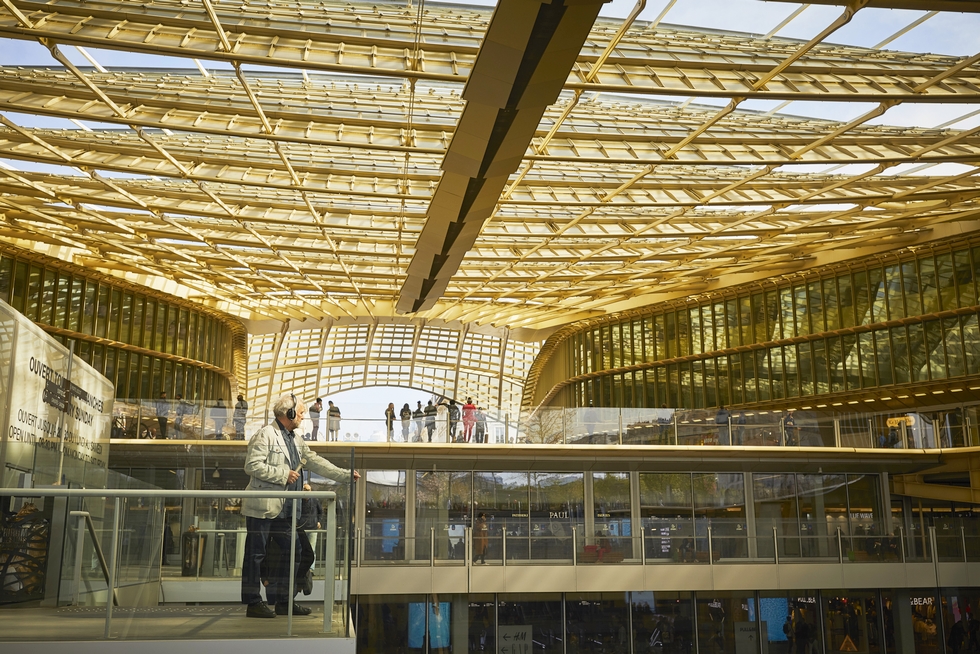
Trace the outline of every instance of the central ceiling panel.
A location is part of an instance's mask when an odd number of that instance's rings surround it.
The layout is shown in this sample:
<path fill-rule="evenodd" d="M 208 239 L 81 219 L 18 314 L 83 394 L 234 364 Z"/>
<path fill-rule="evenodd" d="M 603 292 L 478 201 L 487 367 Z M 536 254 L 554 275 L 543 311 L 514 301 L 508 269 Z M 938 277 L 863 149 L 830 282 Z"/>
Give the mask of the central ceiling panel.
<path fill-rule="evenodd" d="M 429 310 L 441 296 L 492 213 L 509 176 L 517 170 L 547 107 L 556 101 L 604 3 L 593 0 L 554 0 L 550 3 L 524 0 L 502 0 L 497 6 L 462 96 L 466 104 L 442 164 L 443 174 L 432 200 L 396 306 L 398 311 L 406 313 Z"/>

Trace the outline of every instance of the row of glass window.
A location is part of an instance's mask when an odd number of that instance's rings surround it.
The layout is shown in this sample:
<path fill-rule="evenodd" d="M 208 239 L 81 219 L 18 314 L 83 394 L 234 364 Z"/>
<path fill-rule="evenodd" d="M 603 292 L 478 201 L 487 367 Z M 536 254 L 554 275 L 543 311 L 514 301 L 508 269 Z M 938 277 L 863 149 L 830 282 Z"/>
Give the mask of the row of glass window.
<path fill-rule="evenodd" d="M 917 383 L 980 374 L 980 326 L 977 313 L 854 334 L 816 339 L 812 341 L 675 364 L 662 365 L 635 372 L 613 373 L 575 383 L 569 387 L 568 406 L 587 406 L 590 401 L 598 406 L 702 408 L 827 394 L 899 384 Z"/>
<path fill-rule="evenodd" d="M 4 255 L 0 259 L 0 300 L 5 301 L 36 323 L 106 339 L 164 353 L 172 354 L 230 369 L 232 358 L 232 338 L 230 330 L 218 319 L 206 314 L 178 306 L 78 275 Z"/>
<path fill-rule="evenodd" d="M 980 246 L 936 254 L 926 254 L 915 260 L 875 266 L 839 275 L 756 292 L 614 324 L 607 324 L 576 335 L 567 341 L 572 365 L 570 376 L 730 348 L 912 317 L 977 305 L 980 274 Z"/>
<path fill-rule="evenodd" d="M 595 537 L 603 540 L 608 550 L 626 558 L 639 558 L 633 539 L 643 527 L 645 535 L 658 541 L 645 543 L 646 559 L 664 558 L 678 560 L 708 550 L 706 538 L 711 527 L 717 555 L 743 558 L 751 547 L 747 538 L 752 531 L 766 536 L 759 543 L 771 551 L 773 527 L 786 542 L 787 551 L 800 553 L 826 546 L 840 528 L 844 537 L 858 537 L 861 550 L 866 537 L 884 532 L 879 475 L 755 474 L 748 486 L 742 473 L 638 473 L 634 482 L 629 473 L 609 472 L 414 472 L 414 517 L 407 512 L 406 471 L 368 471 L 367 476 L 363 561 L 427 559 L 435 546 L 437 558 L 461 558 L 464 527 L 476 525 L 483 515 L 487 529 L 487 557 L 499 561 L 506 546 L 506 559 L 572 559 L 573 529 L 578 532 L 580 545 Z M 414 538 L 405 531 L 409 520 L 414 520 Z M 748 504 L 752 506 L 755 524 L 749 525 Z M 590 505 L 586 505 L 586 481 L 590 482 Z M 438 541 L 429 543 L 434 533 Z"/>
<path fill-rule="evenodd" d="M 567 593 L 436 595 L 360 595 L 354 600 L 358 651 L 387 652 L 514 652 L 566 654 L 810 654 L 842 652 L 940 654 L 975 650 L 977 634 L 968 630 L 974 619 L 971 606 L 980 603 L 980 588 L 929 588 L 911 590 L 872 590 L 658 591 L 606 593 Z"/>
<path fill-rule="evenodd" d="M 187 400 L 212 400 L 219 397 L 230 398 L 230 384 L 227 378 L 214 371 L 203 369 L 192 364 L 185 364 L 102 344 L 60 336 L 54 336 L 68 348 L 74 340 L 75 354 L 114 383 L 116 399 L 156 399 L 162 392 L 174 399 L 179 393 Z"/>

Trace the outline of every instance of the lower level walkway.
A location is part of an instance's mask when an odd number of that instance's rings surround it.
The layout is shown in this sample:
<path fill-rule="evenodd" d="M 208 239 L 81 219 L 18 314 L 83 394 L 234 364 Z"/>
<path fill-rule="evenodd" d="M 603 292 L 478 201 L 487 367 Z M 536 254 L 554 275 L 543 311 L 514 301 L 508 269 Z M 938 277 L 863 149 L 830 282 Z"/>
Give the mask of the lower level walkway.
<path fill-rule="evenodd" d="M 278 616 L 273 619 L 246 618 L 246 607 L 240 604 L 230 605 L 187 606 L 182 605 L 128 608 L 115 608 L 112 613 L 110 639 L 131 641 L 176 640 L 209 640 L 282 638 L 287 636 L 287 616 Z M 6 607 L 0 613 L 0 640 L 7 642 L 56 641 L 96 641 L 104 638 L 106 611 L 104 606 L 93 607 L 27 608 Z M 300 638 L 335 639 L 323 633 L 323 617 L 322 604 L 307 604 L 313 610 L 309 616 L 293 616 L 291 636 Z M 343 635 L 343 626 L 339 608 L 333 617 L 336 634 Z"/>

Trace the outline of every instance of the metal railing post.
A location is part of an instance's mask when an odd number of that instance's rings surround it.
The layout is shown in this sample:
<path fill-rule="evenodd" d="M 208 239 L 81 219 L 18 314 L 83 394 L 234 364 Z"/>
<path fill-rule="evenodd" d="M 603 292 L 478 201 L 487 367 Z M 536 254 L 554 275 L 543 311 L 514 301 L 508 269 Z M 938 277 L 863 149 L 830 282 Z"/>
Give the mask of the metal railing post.
<path fill-rule="evenodd" d="M 963 525 L 961 524 L 960 528 L 961 536 L 961 543 L 963 551 L 963 561 L 966 562 L 968 561 L 967 554 L 965 534 L 965 530 Z"/>
<path fill-rule="evenodd" d="M 505 413 L 504 420 L 504 442 L 507 443 L 509 442 L 509 413 Z"/>
<path fill-rule="evenodd" d="M 645 543 L 645 527 L 641 527 L 640 532 L 640 542 L 641 564 L 644 565 L 646 564 Z"/>
<path fill-rule="evenodd" d="M 79 606 L 80 600 L 81 574 L 81 569 L 83 557 L 83 553 L 85 529 L 85 516 L 79 511 L 76 542 L 74 581 L 74 585 L 71 604 L 74 606 Z"/>
<path fill-rule="evenodd" d="M 475 563 L 473 556 L 472 531 L 472 527 L 468 526 L 464 528 L 464 536 L 465 540 L 464 547 L 465 564 L 467 569 L 467 589 L 470 593 L 472 584 L 472 564 Z"/>
<path fill-rule="evenodd" d="M 435 531 L 434 527 L 430 527 L 430 567 L 434 566 L 435 558 Z"/>
<path fill-rule="evenodd" d="M 709 525 L 707 528 L 708 554 L 708 559 L 709 565 L 713 565 L 713 554 L 712 531 L 712 527 Z"/>
<path fill-rule="evenodd" d="M 577 527 L 572 525 L 572 560 L 573 566 L 577 566 Z"/>
<path fill-rule="evenodd" d="M 298 505 L 298 500 L 294 498 L 290 501 L 292 506 L 291 515 L 290 551 L 289 564 L 288 602 L 287 615 L 287 636 L 292 636 L 293 605 L 293 601 L 295 593 L 296 573 L 296 548 L 297 536 L 296 532 Z"/>
<path fill-rule="evenodd" d="M 502 541 L 502 566 L 506 568 L 507 550 L 506 532 L 504 528 L 501 535 Z"/>
<path fill-rule="evenodd" d="M 678 425 L 677 418 L 677 414 L 675 410 L 672 416 L 674 441 L 675 446 L 679 445 Z"/>
<path fill-rule="evenodd" d="M 117 562 L 119 525 L 119 521 L 121 506 L 121 498 L 117 496 L 114 502 L 114 511 L 112 533 L 112 541 L 108 574 L 107 586 L 106 615 L 104 629 L 104 638 L 109 640 L 110 634 L 111 622 L 115 593 L 115 582 Z"/>
<path fill-rule="evenodd" d="M 935 526 L 931 524 L 928 528 L 930 546 L 932 551 L 931 556 L 934 566 L 936 588 L 941 588 L 940 579 L 940 572 L 937 539 Z"/>
<path fill-rule="evenodd" d="M 328 634 L 334 633 L 332 617 L 336 591 L 335 577 L 336 555 L 337 542 L 336 544 L 337 524 L 336 501 L 330 501 L 327 507 L 327 525 L 333 525 L 332 533 L 329 529 L 322 535 L 327 539 L 324 556 L 324 604 L 323 633 Z M 343 616 L 345 625 L 349 625 L 349 616 Z M 349 591 L 346 600 L 349 604 L 350 598 Z M 348 567 L 348 581 L 350 578 L 350 571 Z M 347 553 L 348 561 L 351 553 Z"/>
<path fill-rule="evenodd" d="M 774 554 L 774 562 L 777 566 L 779 564 L 778 549 L 778 542 L 777 529 L 774 525 L 772 529 L 773 534 Z"/>
<path fill-rule="evenodd" d="M 623 421 L 622 408 L 619 408 L 618 413 L 618 437 L 619 435 L 618 441 L 621 446 L 623 443 Z"/>
<path fill-rule="evenodd" d="M 836 532 L 837 534 L 837 542 L 838 546 L 839 562 L 843 565 L 844 556 L 843 552 L 842 537 L 842 533 L 840 528 L 838 527 Z"/>

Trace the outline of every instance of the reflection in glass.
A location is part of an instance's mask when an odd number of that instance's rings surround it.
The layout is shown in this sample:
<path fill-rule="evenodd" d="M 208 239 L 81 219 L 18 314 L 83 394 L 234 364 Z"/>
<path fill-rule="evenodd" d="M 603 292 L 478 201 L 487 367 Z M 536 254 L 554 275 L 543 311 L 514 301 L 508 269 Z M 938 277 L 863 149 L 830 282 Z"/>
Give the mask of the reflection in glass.
<path fill-rule="evenodd" d="M 405 560 L 405 540 L 406 472 L 399 470 L 374 470 L 366 472 L 366 500 L 364 526 L 364 544 L 363 559 L 368 561 L 375 560 Z"/>
<path fill-rule="evenodd" d="M 819 623 L 819 606 L 816 591 L 761 591 L 760 596 L 760 613 L 763 642 L 767 644 L 763 649 L 771 654 L 812 654 L 823 651 Z"/>
<path fill-rule="evenodd" d="M 534 595 L 532 600 L 525 595 L 502 594 L 498 596 L 498 626 L 517 625 L 531 625 L 532 649 L 536 654 L 564 654 L 564 627 L 562 618 L 563 608 L 562 595 L 555 593 L 551 594 L 543 593 Z"/>
<path fill-rule="evenodd" d="M 584 473 L 531 473 L 529 486 L 530 496 L 530 558 L 538 560 L 572 559 L 572 536 L 574 527 L 582 536 L 584 524 Z"/>
<path fill-rule="evenodd" d="M 644 540 L 645 556 L 648 562 L 658 560 L 688 562 L 696 560 L 693 513 L 693 494 L 690 473 L 640 473 L 639 478 L 640 514 L 645 536 Z"/>
<path fill-rule="evenodd" d="M 745 497 L 744 476 L 739 473 L 693 473 L 692 478 L 694 494 L 695 532 L 697 539 L 706 541 L 704 546 L 698 548 L 707 552 L 710 546 L 713 558 L 742 558 L 747 556 L 747 532 L 745 520 Z M 711 529 L 711 543 L 707 543 L 709 528 Z"/>
<path fill-rule="evenodd" d="M 883 652 L 876 593 L 867 591 L 842 590 L 842 591 L 822 591 L 824 616 L 824 638 L 827 650 L 835 652 L 844 651 L 866 652 L 872 654 Z M 891 620 L 886 620 L 886 633 Z"/>
<path fill-rule="evenodd" d="M 690 654 L 693 650 L 693 604 L 690 592 L 647 592 L 631 592 L 631 605 L 633 632 L 633 653 L 638 654 Z"/>
<path fill-rule="evenodd" d="M 501 560 L 503 549 L 503 536 L 508 536 L 507 549 L 508 559 L 526 559 L 530 556 L 527 549 L 528 531 L 528 473 L 498 473 L 478 472 L 473 474 L 474 496 L 473 511 L 475 515 L 487 513 L 488 537 L 487 560 Z"/>
<path fill-rule="evenodd" d="M 629 614 L 628 593 L 591 593 L 573 594 L 565 595 L 567 645 L 566 654 L 616 653 L 629 651 Z"/>
<path fill-rule="evenodd" d="M 633 558 L 630 489 L 629 473 L 593 473 L 593 510 L 595 531 L 597 560 L 601 562 L 616 562 L 628 558 Z"/>
<path fill-rule="evenodd" d="M 720 654 L 749 652 L 754 654 L 757 650 L 758 636 L 756 621 L 755 597 L 745 592 L 734 592 L 716 591 L 712 594 L 699 593 L 697 599 L 698 652 L 705 654 Z"/>
<path fill-rule="evenodd" d="M 416 474 L 416 535 L 415 560 L 428 560 L 432 546 L 431 539 L 435 534 L 434 555 L 436 560 L 465 560 L 465 527 L 470 526 L 471 484 L 472 472 L 420 472 Z"/>

